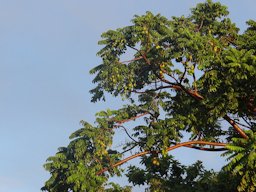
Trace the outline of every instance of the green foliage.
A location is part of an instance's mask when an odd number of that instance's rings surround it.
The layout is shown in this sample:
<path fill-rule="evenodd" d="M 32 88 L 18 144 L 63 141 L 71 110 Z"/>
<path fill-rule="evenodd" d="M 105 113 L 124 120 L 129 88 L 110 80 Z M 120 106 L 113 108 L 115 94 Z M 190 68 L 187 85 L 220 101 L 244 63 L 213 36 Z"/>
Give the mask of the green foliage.
<path fill-rule="evenodd" d="M 51 173 L 51 177 L 46 183 L 42 190 L 51 191 L 130 191 L 129 187 L 122 187 L 112 183 L 112 188 L 108 188 L 107 180 L 110 176 L 121 175 L 122 171 L 118 166 L 123 163 L 119 160 L 129 155 L 145 151 L 150 155 L 142 157 L 141 163 L 146 169 L 131 166 L 127 174 L 129 181 L 136 185 L 148 185 L 150 191 L 237 191 L 254 191 L 256 178 L 255 167 L 256 157 L 255 153 L 256 109 L 256 21 L 248 21 L 248 29 L 239 35 L 237 26 L 229 19 L 227 7 L 209 0 L 192 8 L 190 16 L 172 17 L 170 20 L 159 14 L 155 15 L 149 12 L 141 16 L 135 15 L 131 25 L 115 30 L 110 30 L 102 34 L 102 39 L 99 43 L 102 47 L 98 54 L 102 59 L 102 64 L 95 67 L 89 72 L 95 76 L 93 82 L 97 86 L 90 91 L 92 95 L 92 102 L 106 100 L 105 94 L 109 93 L 126 101 L 126 105 L 119 109 L 102 111 L 96 114 L 95 126 L 82 122 L 84 127 L 71 135 L 71 142 L 67 147 L 61 148 L 56 155 L 48 159 L 45 168 Z M 226 169 L 216 173 L 212 171 L 206 171 L 200 162 L 187 166 L 182 165 L 168 155 L 168 148 L 184 140 L 183 134 L 190 137 L 190 141 L 218 142 L 227 142 L 227 148 L 221 149 L 214 146 L 205 149 L 202 144 L 192 144 L 188 146 L 194 149 L 215 151 L 226 150 L 229 162 Z M 115 132 L 120 129 L 124 131 L 124 136 L 118 150 L 113 150 L 113 139 Z M 227 127 L 222 121 L 227 121 L 231 127 Z M 127 129 L 126 123 L 132 121 Z M 121 60 L 128 57 L 132 57 L 125 61 Z M 229 183 L 228 187 L 225 182 Z"/>
<path fill-rule="evenodd" d="M 127 175 L 129 180 L 133 185 L 143 185 L 147 184 L 149 187 L 146 191 L 169 192 L 175 191 L 198 192 L 221 192 L 223 191 L 228 192 L 232 192 L 236 191 L 237 181 L 238 183 L 238 178 L 222 170 L 221 172 L 217 173 L 212 170 L 208 171 L 204 168 L 201 161 L 198 161 L 193 164 L 189 166 L 182 165 L 176 160 L 174 160 L 172 156 L 161 157 L 157 157 L 159 164 L 154 164 L 154 156 L 150 157 L 144 157 L 141 163 L 147 168 L 143 169 L 133 166 L 129 166 Z"/>
<path fill-rule="evenodd" d="M 109 192 L 131 192 L 131 187 L 129 186 L 122 187 L 119 185 L 114 183 L 110 183 L 110 184 L 112 187 L 113 188 L 108 188 L 104 191 Z"/>
<path fill-rule="evenodd" d="M 59 148 L 59 152 L 54 156 L 47 159 L 48 162 L 44 165 L 45 169 L 50 172 L 52 176 L 46 183 L 42 190 L 54 192 L 65 191 L 71 190 L 75 192 L 86 191 L 91 191 L 100 190 L 107 179 L 108 175 L 97 176 L 97 172 L 103 168 L 110 165 L 113 162 L 118 161 L 120 156 L 117 152 L 109 149 L 110 144 L 111 146 L 113 132 L 110 129 L 101 127 L 102 128 L 93 127 L 86 122 L 81 122 L 84 127 L 73 133 L 70 137 L 72 140 L 68 146 L 66 147 Z M 104 125 L 104 122 L 99 121 L 100 126 Z"/>
<path fill-rule="evenodd" d="M 239 138 L 233 138 L 231 143 L 227 145 L 228 151 L 224 154 L 229 156 L 228 160 L 230 160 L 229 164 L 225 167 L 228 171 L 231 171 L 234 175 L 238 175 L 241 176 L 241 181 L 239 186 L 238 187 L 238 191 L 248 191 L 252 192 L 256 190 L 256 132 L 248 131 L 247 132 L 248 137 L 249 135 L 249 139 Z"/>

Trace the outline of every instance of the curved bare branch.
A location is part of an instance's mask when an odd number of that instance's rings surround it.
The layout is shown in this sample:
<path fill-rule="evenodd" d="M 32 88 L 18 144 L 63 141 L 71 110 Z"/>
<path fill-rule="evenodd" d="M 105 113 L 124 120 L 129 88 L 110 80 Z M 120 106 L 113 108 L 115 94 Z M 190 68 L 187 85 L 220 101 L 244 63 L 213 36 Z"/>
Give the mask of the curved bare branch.
<path fill-rule="evenodd" d="M 167 151 L 170 151 L 180 147 L 193 145 L 194 144 L 206 145 L 217 146 L 224 146 L 227 144 L 225 143 L 220 143 L 204 141 L 187 141 L 189 142 L 185 142 L 177 144 L 168 148 L 167 147 Z M 111 166 L 113 168 L 121 165 L 135 158 L 148 154 L 152 153 L 152 151 L 144 151 L 128 157 L 116 163 Z M 108 168 L 105 168 L 101 170 L 96 174 L 99 175 L 100 175 L 108 170 Z M 154 153 L 162 153 L 159 151 L 154 151 Z"/>

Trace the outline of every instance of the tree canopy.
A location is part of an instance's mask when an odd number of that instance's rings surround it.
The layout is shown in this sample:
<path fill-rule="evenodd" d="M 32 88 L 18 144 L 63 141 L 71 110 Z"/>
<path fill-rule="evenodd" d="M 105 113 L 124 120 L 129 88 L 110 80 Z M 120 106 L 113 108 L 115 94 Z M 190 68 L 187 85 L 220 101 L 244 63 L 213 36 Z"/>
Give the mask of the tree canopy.
<path fill-rule="evenodd" d="M 229 12 L 225 6 L 209 0 L 192 8 L 190 16 L 173 17 L 169 19 L 159 14 L 155 15 L 149 12 L 141 16 L 135 15 L 130 26 L 108 31 L 102 34 L 102 40 L 98 42 L 103 48 L 97 53 L 102 59 L 102 63 L 89 71 L 96 76 L 93 81 L 97 86 L 90 91 L 92 95 L 92 103 L 106 99 L 104 94 L 109 93 L 115 97 L 121 97 L 127 103 L 120 109 L 102 111 L 96 114 L 95 125 L 81 121 L 83 127 L 72 134 L 70 144 L 66 147 L 60 147 L 56 155 L 49 157 L 44 167 L 52 175 L 41 190 L 52 192 L 67 191 L 79 192 L 84 191 L 132 191 L 130 186 L 122 187 L 114 183 L 108 184 L 108 178 L 115 175 L 122 176 L 123 170 L 118 166 L 140 156 L 142 166 L 138 167 L 134 165 L 130 166 L 126 172 L 129 182 L 135 185 L 147 185 L 149 191 L 250 191 L 256 191 L 256 51 L 256 22 L 252 20 L 247 22 L 248 28 L 242 33 L 228 17 Z M 206 170 L 200 161 L 188 166 L 182 165 L 168 152 L 180 147 L 188 147 L 195 150 L 214 151 L 223 151 L 222 155 L 226 157 L 228 161 L 221 171 Z M 118 129 L 124 130 L 125 138 L 119 138 L 123 149 L 117 150 L 113 148 L 113 139 L 115 134 Z"/>

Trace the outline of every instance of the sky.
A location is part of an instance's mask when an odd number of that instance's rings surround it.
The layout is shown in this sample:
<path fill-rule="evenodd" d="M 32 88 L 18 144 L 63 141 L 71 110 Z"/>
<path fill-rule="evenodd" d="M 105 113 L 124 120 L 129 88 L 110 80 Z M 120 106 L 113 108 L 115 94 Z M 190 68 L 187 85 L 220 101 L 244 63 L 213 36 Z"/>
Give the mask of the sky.
<path fill-rule="evenodd" d="M 0 192 L 35 192 L 39 190 L 50 175 L 44 170 L 43 165 L 48 157 L 55 154 L 58 147 L 67 145 L 69 135 L 80 127 L 79 121 L 84 120 L 93 123 L 95 112 L 109 108 L 117 108 L 123 104 L 110 97 L 106 102 L 90 103 L 91 96 L 88 91 L 95 86 L 91 83 L 93 76 L 89 75 L 89 70 L 102 61 L 95 55 L 100 48 L 97 43 L 100 39 L 101 33 L 110 29 L 115 29 L 128 25 L 135 14 L 140 15 L 148 11 L 155 13 L 160 13 L 168 18 L 175 16 L 188 15 L 190 8 L 195 6 L 199 2 L 205 2 L 200 0 L 163 0 L 159 1 L 147 0 L 97 0 L 91 1 L 84 0 L 0 0 L 0 133 L 0 157 L 1 161 L 0 168 Z M 245 21 L 249 19 L 256 19 L 256 1 L 252 0 L 235 1 L 221 0 L 220 2 L 228 6 L 231 18 L 243 31 L 246 27 Z M 224 159 L 218 159 L 216 155 L 196 152 L 189 150 L 172 151 L 185 163 L 193 162 L 197 159 L 205 160 L 205 165 L 209 168 L 218 169 L 224 163 Z"/>

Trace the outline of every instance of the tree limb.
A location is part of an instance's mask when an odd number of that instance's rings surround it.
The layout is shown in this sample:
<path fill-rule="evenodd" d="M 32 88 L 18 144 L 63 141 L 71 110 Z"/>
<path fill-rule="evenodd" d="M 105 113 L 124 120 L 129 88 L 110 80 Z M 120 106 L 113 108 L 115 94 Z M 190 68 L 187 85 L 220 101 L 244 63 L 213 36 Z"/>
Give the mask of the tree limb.
<path fill-rule="evenodd" d="M 225 115 L 223 118 L 228 122 L 229 122 L 231 126 L 232 124 L 232 126 L 243 138 L 248 139 L 248 137 L 242 129 L 237 125 L 235 121 L 231 119 L 228 115 Z"/>
<path fill-rule="evenodd" d="M 143 113 L 134 117 L 132 117 L 129 119 L 127 119 L 119 121 L 115 121 L 117 124 L 113 127 L 116 128 L 122 125 L 122 124 L 136 119 L 146 115 L 150 113 L 148 112 L 144 112 L 146 113 Z"/>
<path fill-rule="evenodd" d="M 193 144 L 207 145 L 218 146 L 224 146 L 227 144 L 225 143 L 208 142 L 206 141 L 187 141 L 189 142 L 185 142 L 177 144 L 168 148 L 167 147 L 167 151 L 170 151 L 180 147 L 187 146 L 189 146 Z M 114 168 L 123 164 L 127 162 L 128 161 L 141 156 L 152 153 L 152 151 L 144 151 L 128 157 L 112 165 L 111 168 Z M 100 175 L 105 172 L 108 171 L 108 168 L 104 168 L 98 172 L 97 175 Z M 154 151 L 154 153 L 162 153 L 159 151 Z"/>
<path fill-rule="evenodd" d="M 183 147 L 192 148 L 198 150 L 206 151 L 210 151 L 214 152 L 219 151 L 225 151 L 228 149 L 224 148 L 211 148 L 199 147 L 192 145 L 188 145 Z M 173 142 L 172 144 L 176 145 L 178 143 Z"/>

